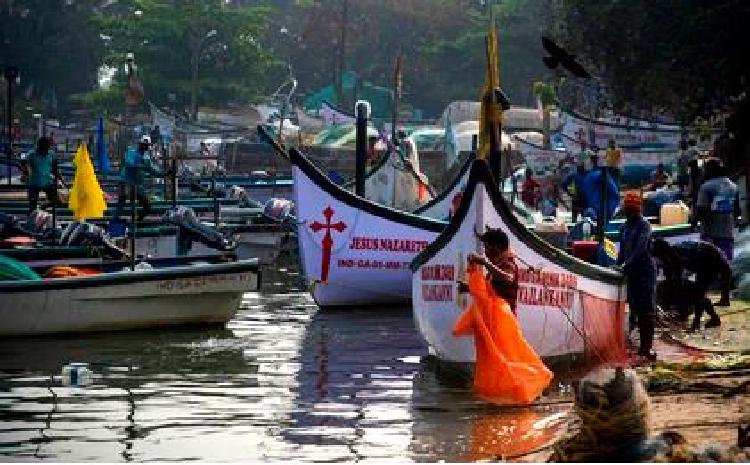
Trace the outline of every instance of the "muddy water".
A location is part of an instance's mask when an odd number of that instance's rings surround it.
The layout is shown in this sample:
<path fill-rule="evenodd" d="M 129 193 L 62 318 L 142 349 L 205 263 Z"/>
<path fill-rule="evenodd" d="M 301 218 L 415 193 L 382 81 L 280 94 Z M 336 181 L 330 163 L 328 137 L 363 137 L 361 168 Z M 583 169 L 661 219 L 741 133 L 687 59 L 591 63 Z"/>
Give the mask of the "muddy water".
<path fill-rule="evenodd" d="M 161 461 L 192 460 L 215 461 L 388 461 L 463 461 L 521 454 L 549 442 L 561 410 L 553 394 L 543 400 L 549 405 L 520 409 L 497 409 L 474 400 L 468 386 L 438 376 L 421 361 L 426 352 L 414 329 L 409 307 L 328 313 L 319 312 L 307 293 L 295 287 L 296 276 L 281 272 L 264 274 L 264 291 L 245 295 L 241 310 L 226 328 L 193 328 L 0 341 L 0 461 L 40 460 L 61 461 Z M 91 382 L 84 386 L 66 386 L 61 375 L 64 364 L 85 361 L 91 371 Z"/>

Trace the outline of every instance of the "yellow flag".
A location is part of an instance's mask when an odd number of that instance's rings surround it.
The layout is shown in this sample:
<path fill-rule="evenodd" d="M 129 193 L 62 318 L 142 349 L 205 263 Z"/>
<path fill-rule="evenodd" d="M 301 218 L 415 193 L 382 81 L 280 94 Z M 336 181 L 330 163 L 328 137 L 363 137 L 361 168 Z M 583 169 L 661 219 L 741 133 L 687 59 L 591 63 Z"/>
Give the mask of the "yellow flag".
<path fill-rule="evenodd" d="M 77 220 L 83 221 L 93 218 L 102 218 L 107 207 L 105 196 L 98 182 L 86 145 L 82 144 L 78 148 L 74 157 L 75 175 L 73 184 L 70 190 L 68 205 Z"/>
<path fill-rule="evenodd" d="M 487 38 L 486 50 L 487 58 L 487 68 L 485 82 L 480 99 L 481 103 L 477 158 L 482 159 L 489 159 L 490 143 L 489 123 L 501 117 L 501 110 L 499 105 L 490 105 L 486 102 L 486 98 L 493 89 L 499 88 L 500 84 L 498 56 L 498 51 L 497 38 L 494 19 L 494 16 L 491 20 L 491 26 Z"/>

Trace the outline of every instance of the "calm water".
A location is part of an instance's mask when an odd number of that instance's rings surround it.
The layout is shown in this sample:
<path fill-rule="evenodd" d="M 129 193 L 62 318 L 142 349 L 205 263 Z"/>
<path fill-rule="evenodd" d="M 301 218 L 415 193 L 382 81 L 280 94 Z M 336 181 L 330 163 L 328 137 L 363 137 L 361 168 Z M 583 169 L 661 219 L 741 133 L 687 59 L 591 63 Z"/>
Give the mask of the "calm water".
<path fill-rule="evenodd" d="M 549 405 L 532 409 L 498 409 L 474 400 L 468 387 L 446 382 L 420 361 L 426 352 L 414 329 L 409 308 L 327 313 L 320 313 L 308 294 L 293 287 L 294 276 L 283 272 L 264 274 L 264 291 L 246 295 L 239 313 L 226 329 L 194 328 L 0 341 L 0 461 L 42 460 L 59 461 L 275 461 L 288 460 L 330 462 L 367 460 L 460 461 L 512 455 L 535 448 L 549 441 L 551 424 L 559 423 L 561 408 L 552 396 L 544 399 Z M 93 372 L 92 384 L 81 387 L 63 386 L 61 368 L 69 362 L 87 362 Z"/>

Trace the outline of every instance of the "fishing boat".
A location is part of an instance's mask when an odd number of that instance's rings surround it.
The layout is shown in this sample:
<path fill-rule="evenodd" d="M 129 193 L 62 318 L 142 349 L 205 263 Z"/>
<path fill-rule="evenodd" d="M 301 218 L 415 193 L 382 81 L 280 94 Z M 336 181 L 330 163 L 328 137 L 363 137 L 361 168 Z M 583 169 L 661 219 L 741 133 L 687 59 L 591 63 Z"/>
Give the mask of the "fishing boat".
<path fill-rule="evenodd" d="M 1 336 L 16 336 L 101 331 L 125 330 L 189 324 L 223 324 L 230 320 L 238 309 L 243 293 L 258 290 L 260 277 L 257 260 L 247 260 L 231 263 L 208 264 L 192 263 L 175 267 L 120 271 L 76 277 L 35 280 L 0 281 L 0 317 L 4 321 L 0 331 Z"/>
<path fill-rule="evenodd" d="M 560 109 L 562 125 L 559 132 L 565 136 L 565 143 L 572 150 L 574 144 L 583 139 L 588 143 L 600 147 L 606 147 L 609 140 L 614 140 L 620 147 L 676 148 L 688 130 L 675 125 L 629 119 L 621 117 L 613 117 L 606 119 L 596 119 L 590 118 L 568 109 Z M 614 121 L 625 121 L 620 123 Z"/>
<path fill-rule="evenodd" d="M 417 255 L 411 265 L 413 273 L 412 304 L 417 329 L 433 354 L 440 360 L 469 364 L 476 360 L 473 338 L 452 336 L 452 331 L 458 317 L 467 307 L 471 297 L 458 291 L 458 281 L 464 279 L 468 254 L 479 251 L 478 232 L 484 232 L 487 228 L 500 229 L 507 234 L 519 271 L 519 289 L 517 305 L 517 316 L 525 337 L 541 357 L 553 357 L 605 350 L 613 341 L 624 347 L 625 290 L 623 277 L 620 273 L 582 261 L 547 243 L 526 228 L 516 217 L 500 194 L 485 160 L 476 160 L 473 165 L 467 186 L 458 208 L 448 225 L 433 242 Z"/>
<path fill-rule="evenodd" d="M 444 222 L 400 211 L 358 196 L 335 184 L 296 149 L 290 149 L 289 156 L 293 169 L 295 202 L 297 210 L 298 230 L 297 234 L 301 265 L 314 299 L 319 306 L 324 307 L 409 302 L 411 298 L 411 274 L 408 263 L 444 228 Z"/>

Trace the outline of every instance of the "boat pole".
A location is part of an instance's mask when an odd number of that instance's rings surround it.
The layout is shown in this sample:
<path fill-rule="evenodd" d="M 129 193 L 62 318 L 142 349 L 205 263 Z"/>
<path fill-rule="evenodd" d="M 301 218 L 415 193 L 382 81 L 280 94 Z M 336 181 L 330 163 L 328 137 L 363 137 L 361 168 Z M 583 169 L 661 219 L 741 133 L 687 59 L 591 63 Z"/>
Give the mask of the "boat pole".
<path fill-rule="evenodd" d="M 391 124 L 391 144 L 395 146 L 398 145 L 397 138 L 397 129 L 398 109 L 400 102 L 402 87 L 401 55 L 396 56 L 393 90 L 393 100 Z"/>
<path fill-rule="evenodd" d="M 132 228 L 130 248 L 131 260 L 131 271 L 135 271 L 136 251 L 136 237 L 137 223 L 136 190 L 135 185 L 131 183 L 130 189 L 131 211 L 131 222 Z"/>
<path fill-rule="evenodd" d="M 219 218 L 219 207 L 216 192 L 216 169 L 213 169 L 211 175 L 211 181 L 212 203 L 213 208 L 214 224 L 217 229 L 219 225 Z"/>
<path fill-rule="evenodd" d="M 365 197 L 365 174 L 366 154 L 367 122 L 369 115 L 370 107 L 367 101 L 361 100 L 355 105 L 356 127 L 355 171 L 355 194 L 361 197 Z"/>
<path fill-rule="evenodd" d="M 167 149 L 173 153 L 172 160 L 172 169 L 171 174 L 172 186 L 172 208 L 177 209 L 178 186 L 177 171 L 177 157 L 176 152 L 177 151 L 173 150 L 171 143 Z"/>
<path fill-rule="evenodd" d="M 7 184 L 11 186 L 11 170 L 12 148 L 12 143 L 13 101 L 12 90 L 13 82 L 18 78 L 19 70 L 13 66 L 7 66 L 4 70 L 4 75 L 7 86 L 7 97 L 6 101 L 7 117 L 7 144 L 6 148 L 7 166 L 7 171 L 8 177 Z"/>
<path fill-rule="evenodd" d="M 601 205 L 597 227 L 597 240 L 603 247 L 606 231 L 608 195 L 608 168 L 605 166 L 600 166 L 601 177 L 600 175 L 601 183 Z"/>

